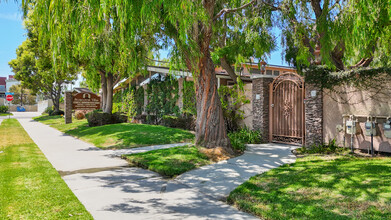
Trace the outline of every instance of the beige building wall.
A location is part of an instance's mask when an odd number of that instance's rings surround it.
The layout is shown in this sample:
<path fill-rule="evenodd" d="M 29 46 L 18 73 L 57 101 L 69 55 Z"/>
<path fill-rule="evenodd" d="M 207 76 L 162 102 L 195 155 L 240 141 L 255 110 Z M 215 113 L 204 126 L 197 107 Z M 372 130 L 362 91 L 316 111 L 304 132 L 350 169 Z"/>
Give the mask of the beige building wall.
<path fill-rule="evenodd" d="M 243 105 L 241 108 L 242 111 L 244 111 L 244 119 L 239 122 L 239 125 L 249 127 L 247 128 L 253 129 L 253 115 L 252 96 L 252 83 L 248 83 L 244 85 L 244 89 L 245 95 L 248 100 L 250 100 L 250 103 L 248 104 Z"/>
<path fill-rule="evenodd" d="M 335 138 L 340 145 L 344 145 L 344 132 L 336 130 L 338 125 L 342 126 L 343 122 L 342 115 L 349 115 L 364 116 L 362 117 L 358 117 L 360 129 L 361 130 L 354 138 L 353 144 L 355 148 L 366 150 L 370 148 L 371 142 L 370 136 L 365 136 L 364 127 L 365 123 L 367 120 L 366 116 L 391 116 L 391 93 L 389 89 L 391 86 L 390 80 L 388 85 L 380 89 L 374 87 L 374 89 L 363 91 L 353 87 L 345 86 L 336 89 L 337 93 L 335 92 L 325 91 L 323 101 L 324 119 L 323 130 L 324 141 L 327 142 L 331 139 Z M 383 128 L 384 118 L 379 118 L 377 121 L 377 136 L 374 137 L 374 148 L 376 151 L 391 152 L 391 139 L 389 139 L 384 136 Z M 346 135 L 345 147 L 350 147 L 350 135 Z"/>

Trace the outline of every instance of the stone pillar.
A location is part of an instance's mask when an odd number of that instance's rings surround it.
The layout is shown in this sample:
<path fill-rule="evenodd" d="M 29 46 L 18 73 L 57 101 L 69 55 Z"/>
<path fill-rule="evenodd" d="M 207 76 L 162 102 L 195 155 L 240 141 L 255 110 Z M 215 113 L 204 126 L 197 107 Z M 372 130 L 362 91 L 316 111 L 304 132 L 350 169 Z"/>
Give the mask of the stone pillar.
<path fill-rule="evenodd" d="M 304 99 L 305 105 L 305 146 L 310 147 L 315 144 L 323 144 L 323 92 L 318 88 L 310 84 L 306 84 L 305 101 Z"/>
<path fill-rule="evenodd" d="M 253 78 L 252 89 L 252 97 L 253 119 L 253 129 L 261 131 L 263 142 L 269 142 L 269 96 L 270 98 L 269 89 L 269 85 L 273 82 L 274 78 L 271 76 L 267 76 L 263 75 L 258 78 Z"/>
<path fill-rule="evenodd" d="M 72 92 L 68 91 L 66 92 L 65 93 L 65 123 L 67 124 L 72 123 Z"/>
<path fill-rule="evenodd" d="M 182 112 L 183 109 L 183 86 L 184 78 L 179 78 L 178 81 L 178 98 L 177 105 Z"/>

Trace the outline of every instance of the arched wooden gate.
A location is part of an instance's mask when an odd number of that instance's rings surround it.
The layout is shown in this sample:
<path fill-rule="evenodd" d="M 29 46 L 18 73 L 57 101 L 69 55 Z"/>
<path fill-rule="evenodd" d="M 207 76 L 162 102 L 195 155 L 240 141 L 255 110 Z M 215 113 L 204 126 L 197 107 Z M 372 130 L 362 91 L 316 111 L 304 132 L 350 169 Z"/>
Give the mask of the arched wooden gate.
<path fill-rule="evenodd" d="M 269 138 L 270 142 L 277 142 L 293 144 L 304 144 L 305 128 L 304 101 L 305 93 L 304 78 L 295 73 L 284 73 L 277 77 L 270 85 L 270 108 L 269 112 L 270 117 L 269 122 Z"/>

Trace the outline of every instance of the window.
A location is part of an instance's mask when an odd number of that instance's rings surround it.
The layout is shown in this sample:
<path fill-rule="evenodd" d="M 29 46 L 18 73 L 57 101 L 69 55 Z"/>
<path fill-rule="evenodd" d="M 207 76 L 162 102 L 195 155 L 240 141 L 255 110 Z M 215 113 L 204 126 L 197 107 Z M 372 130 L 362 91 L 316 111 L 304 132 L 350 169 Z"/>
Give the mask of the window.
<path fill-rule="evenodd" d="M 274 73 L 275 77 L 276 76 L 280 75 L 280 71 L 275 70 Z"/>
<path fill-rule="evenodd" d="M 251 74 L 261 74 L 261 71 L 259 69 L 255 68 L 251 68 L 250 71 Z"/>
<path fill-rule="evenodd" d="M 272 70 L 266 70 L 266 75 L 272 75 L 273 74 Z"/>

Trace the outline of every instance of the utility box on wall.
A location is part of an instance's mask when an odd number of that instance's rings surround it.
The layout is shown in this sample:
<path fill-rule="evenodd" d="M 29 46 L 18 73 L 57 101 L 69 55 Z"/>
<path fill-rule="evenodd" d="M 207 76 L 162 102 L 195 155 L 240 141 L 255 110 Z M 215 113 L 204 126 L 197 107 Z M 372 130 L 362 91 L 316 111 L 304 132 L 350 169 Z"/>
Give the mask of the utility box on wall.
<path fill-rule="evenodd" d="M 371 121 L 367 121 L 365 124 L 365 135 L 368 136 L 372 136 L 370 135 L 376 136 L 376 122 Z"/>
<path fill-rule="evenodd" d="M 387 119 L 385 123 L 383 124 L 384 134 L 386 138 L 391 139 L 391 119 Z"/>

